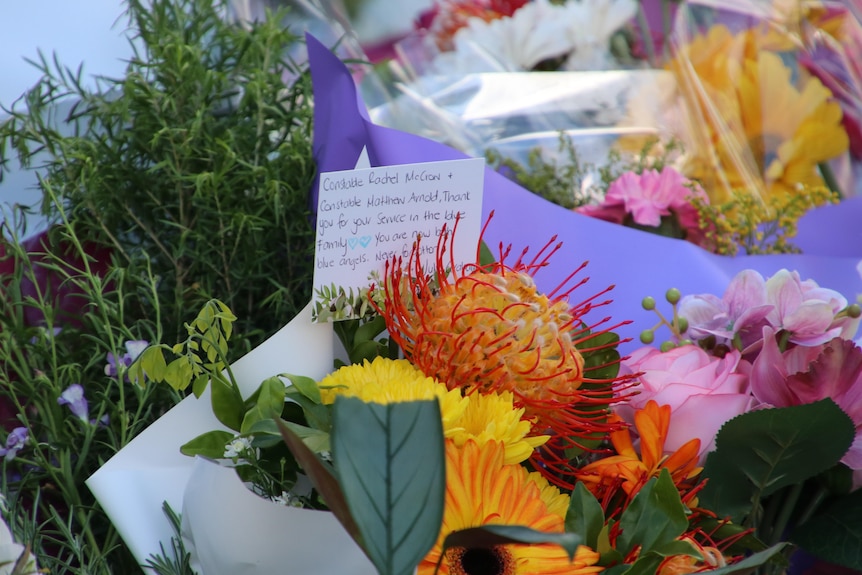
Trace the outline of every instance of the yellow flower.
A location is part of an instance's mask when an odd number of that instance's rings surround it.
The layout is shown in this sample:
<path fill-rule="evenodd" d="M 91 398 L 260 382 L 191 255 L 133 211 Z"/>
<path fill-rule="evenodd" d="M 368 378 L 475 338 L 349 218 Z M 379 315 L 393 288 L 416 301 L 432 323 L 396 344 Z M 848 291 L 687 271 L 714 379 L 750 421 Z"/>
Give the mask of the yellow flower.
<path fill-rule="evenodd" d="M 793 193 L 803 186 L 822 186 L 823 182 L 817 170 L 817 164 L 838 156 L 848 149 L 849 139 L 841 123 L 842 114 L 839 104 L 831 100 L 833 94 L 815 77 L 804 78 L 798 87 L 792 82 L 792 72 L 777 53 L 764 49 L 773 42 L 761 30 L 751 29 L 733 36 L 724 26 L 716 25 L 705 35 L 697 37 L 681 50 L 669 67 L 676 77 L 692 118 L 687 149 L 691 154 L 685 174 L 699 180 L 714 201 L 728 201 L 732 190 L 745 189 L 761 197 Z"/>
<path fill-rule="evenodd" d="M 460 421 L 461 430 L 452 433 L 451 438 L 457 446 L 462 446 L 469 440 L 475 440 L 481 445 L 489 441 L 498 441 L 504 444 L 505 457 L 503 461 L 507 464 L 521 463 L 532 455 L 535 448 L 544 444 L 550 438 L 546 436 L 536 436 L 528 437 L 532 426 L 530 421 L 522 419 L 525 409 L 514 408 L 514 399 L 511 393 L 506 392 L 499 394 L 494 393 L 484 394 L 473 394 L 469 396 L 469 403 Z"/>
<path fill-rule="evenodd" d="M 332 404 L 338 395 L 356 397 L 366 402 L 384 404 L 438 398 L 443 421 L 444 435 L 448 436 L 460 431 L 459 422 L 469 402 L 468 398 L 463 398 L 459 390 L 448 391 L 447 387 L 434 379 L 426 376 L 406 360 L 394 360 L 377 357 L 371 362 L 365 361 L 361 364 L 345 366 L 332 373 L 319 382 L 322 400 L 326 404 Z"/>
<path fill-rule="evenodd" d="M 370 362 L 342 367 L 319 382 L 322 399 L 325 404 L 333 403 L 337 395 L 356 397 L 364 401 L 385 404 L 396 402 L 438 398 L 441 407 L 444 435 L 451 438 L 460 446 L 470 439 L 483 443 L 490 441 L 499 441 L 504 445 L 507 464 L 519 463 L 529 458 L 535 448 L 542 445 L 548 440 L 548 436 L 537 436 L 527 437 L 532 428 L 531 421 L 521 420 L 525 410 L 515 408 L 512 394 L 497 394 L 462 396 L 459 389 L 448 390 L 441 382 L 426 376 L 406 360 L 393 360 L 379 357 Z"/>
<path fill-rule="evenodd" d="M 418 575 L 431 575 L 440 557 L 444 538 L 453 531 L 490 524 L 507 525 L 521 525 L 545 532 L 562 532 L 569 498 L 536 473 L 529 473 L 522 465 L 504 465 L 504 449 L 501 443 L 490 441 L 484 444 L 471 440 L 459 448 L 451 441 L 446 441 L 447 481 L 443 521 L 438 541 L 419 566 Z M 565 551 L 560 546 L 544 544 L 540 545 L 500 545 L 490 548 L 450 548 L 442 559 L 439 574 L 444 575 L 469 575 L 475 573 L 494 575 L 536 574 L 564 574 L 583 575 L 600 572 L 604 569 L 595 565 L 600 555 L 584 545 L 578 548 L 574 561 L 570 561 Z"/>

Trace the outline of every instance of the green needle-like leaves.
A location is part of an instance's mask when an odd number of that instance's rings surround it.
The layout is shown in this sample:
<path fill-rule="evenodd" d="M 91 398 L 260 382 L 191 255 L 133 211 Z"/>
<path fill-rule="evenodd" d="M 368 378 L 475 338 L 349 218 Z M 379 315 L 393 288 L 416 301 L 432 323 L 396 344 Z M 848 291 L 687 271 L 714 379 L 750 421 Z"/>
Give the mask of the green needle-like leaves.
<path fill-rule="evenodd" d="M 357 398 L 339 397 L 335 402 L 332 441 L 333 458 L 338 478 L 352 516 L 362 536 L 366 552 L 382 575 L 410 575 L 436 541 L 441 526 L 445 491 L 445 460 L 441 414 L 437 401 L 418 401 L 383 405 L 363 402 Z"/>

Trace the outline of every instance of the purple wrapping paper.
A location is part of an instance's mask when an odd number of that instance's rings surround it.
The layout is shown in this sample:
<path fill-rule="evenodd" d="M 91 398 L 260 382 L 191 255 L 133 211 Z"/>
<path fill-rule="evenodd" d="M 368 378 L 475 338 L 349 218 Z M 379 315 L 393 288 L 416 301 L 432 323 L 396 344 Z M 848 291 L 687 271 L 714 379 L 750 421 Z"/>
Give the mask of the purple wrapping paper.
<path fill-rule="evenodd" d="M 862 196 L 810 212 L 800 223 L 796 244 L 805 252 L 800 255 L 717 256 L 685 241 L 671 239 L 590 218 L 552 204 L 486 168 L 483 205 L 483 217 L 495 212 L 484 239 L 496 254 L 500 243 L 513 245 L 513 255 L 528 247 L 535 253 L 555 234 L 564 246 L 534 278 L 542 291 L 551 291 L 585 260 L 590 263 L 579 277 L 589 277 L 589 282 L 572 293 L 571 301 L 578 302 L 613 284 L 612 304 L 593 312 L 593 322 L 610 315 L 612 321 L 633 320 L 633 324 L 617 329 L 621 337 L 635 339 L 620 349 L 628 353 L 638 345 L 637 334 L 654 324 L 657 316 L 640 308 L 640 300 L 649 294 L 660 300 L 667 289 L 676 286 L 683 294 L 712 293 L 721 296 L 730 279 L 739 271 L 751 267 L 767 277 L 783 268 L 798 271 L 802 279 L 812 278 L 822 286 L 840 291 L 852 303 L 862 291 L 862 279 L 855 268 L 862 257 Z M 436 142 L 414 135 L 372 124 L 347 67 L 323 45 L 308 34 L 307 40 L 315 100 L 314 153 L 319 172 L 352 169 L 365 146 L 372 166 L 376 166 L 466 158 L 465 154 Z M 312 190 L 312 206 L 316 206 L 317 181 Z"/>

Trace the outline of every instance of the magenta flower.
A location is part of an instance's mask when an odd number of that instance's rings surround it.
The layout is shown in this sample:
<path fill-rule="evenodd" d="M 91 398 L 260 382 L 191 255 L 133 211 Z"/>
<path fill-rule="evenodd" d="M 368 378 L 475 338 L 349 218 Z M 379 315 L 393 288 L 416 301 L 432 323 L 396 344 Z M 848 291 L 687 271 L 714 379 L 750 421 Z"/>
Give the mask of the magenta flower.
<path fill-rule="evenodd" d="M 15 427 L 9 434 L 5 443 L 5 447 L 0 447 L 0 456 L 3 456 L 8 462 L 14 459 L 19 451 L 24 448 L 29 438 L 29 430 L 25 427 Z"/>
<path fill-rule="evenodd" d="M 63 391 L 57 401 L 59 405 L 66 405 L 74 415 L 85 422 L 87 422 L 89 413 L 88 404 L 87 400 L 84 394 L 84 390 L 81 385 L 76 383 L 71 385 Z"/>
<path fill-rule="evenodd" d="M 708 452 L 715 449 L 715 435 L 726 421 L 750 409 L 754 401 L 748 390 L 748 373 L 751 364 L 742 360 L 739 351 L 731 351 L 722 358 L 713 357 L 696 345 L 685 345 L 663 352 L 651 347 L 644 347 L 634 352 L 622 365 L 623 372 L 641 373 L 637 385 L 630 390 L 636 393 L 630 400 L 615 407 L 615 411 L 627 422 L 633 423 L 635 411 L 644 407 L 652 399 L 660 405 L 669 405 L 672 411 L 665 449 L 668 453 L 675 451 L 692 438 L 697 437 L 701 442 L 701 463 Z"/>
<path fill-rule="evenodd" d="M 841 461 L 851 469 L 862 470 L 862 350 L 852 341 L 837 337 L 819 346 L 795 346 L 782 353 L 779 348 L 775 329 L 766 326 L 763 336 L 763 347 L 753 365 L 750 378 L 751 391 L 758 401 L 770 407 L 784 407 L 806 404 L 830 397 L 853 421 L 856 426 L 856 435 L 852 445 Z"/>
<path fill-rule="evenodd" d="M 855 334 L 859 324 L 859 318 L 843 317 L 836 320 L 836 315 L 849 305 L 845 297 L 836 291 L 818 286 L 813 280 L 802 281 L 796 271 L 792 272 L 782 269 L 766 281 L 767 300 L 773 307 L 766 319 L 775 330 L 782 329 L 788 332 L 790 342 L 805 346 L 820 345 L 838 336 L 849 340 Z"/>
<path fill-rule="evenodd" d="M 691 196 L 697 196 L 705 201 L 709 201 L 702 189 L 688 180 L 672 167 L 666 166 L 660 173 L 655 170 L 646 170 L 640 174 L 629 172 L 624 173 L 611 184 L 602 203 L 598 205 L 583 206 L 576 210 L 580 213 L 615 223 L 653 228 L 661 227 L 663 218 L 674 218 L 681 233 L 681 237 L 700 246 L 705 241 L 705 233 L 700 229 L 697 211 L 690 202 Z"/>
<path fill-rule="evenodd" d="M 679 305 L 679 314 L 689 322 L 689 327 L 686 337 L 697 341 L 714 335 L 717 344 L 741 350 L 745 350 L 762 339 L 762 329 L 767 323 L 767 317 L 774 307 L 769 303 L 766 282 L 757 271 L 749 269 L 740 272 L 730 281 L 721 299 L 711 294 L 687 295 L 682 298 Z"/>

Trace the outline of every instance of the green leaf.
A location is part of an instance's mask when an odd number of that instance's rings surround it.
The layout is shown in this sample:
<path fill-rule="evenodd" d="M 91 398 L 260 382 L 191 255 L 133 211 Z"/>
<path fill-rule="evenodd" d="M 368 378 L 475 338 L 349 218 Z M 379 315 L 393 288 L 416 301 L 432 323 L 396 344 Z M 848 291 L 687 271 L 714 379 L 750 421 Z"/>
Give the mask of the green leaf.
<path fill-rule="evenodd" d="M 331 447 L 330 434 L 326 432 L 297 424 L 289 421 L 282 421 L 282 423 L 298 436 L 310 450 L 316 453 L 331 451 Z"/>
<path fill-rule="evenodd" d="M 224 457 L 225 447 L 235 436 L 233 433 L 221 430 L 213 430 L 200 435 L 181 446 L 180 450 L 184 455 L 191 456 L 199 455 L 213 459 L 220 459 Z"/>
<path fill-rule="evenodd" d="M 621 533 L 619 537 L 617 547 L 624 554 L 626 554 L 639 545 L 644 553 L 674 540 L 684 532 L 688 526 L 686 508 L 681 501 L 679 493 L 667 469 L 662 469 L 660 476 L 649 480 L 635 496 L 620 518 Z"/>
<path fill-rule="evenodd" d="M 288 388 L 286 391 L 286 399 L 295 403 L 300 406 L 309 426 L 327 432 L 331 431 L 331 406 L 315 402 L 311 400 L 294 389 Z"/>
<path fill-rule="evenodd" d="M 163 353 L 162 346 L 156 345 L 151 345 L 144 350 L 130 367 L 129 372 L 129 377 L 131 381 L 140 385 L 144 385 L 146 377 L 156 382 L 163 382 L 167 365 Z"/>
<path fill-rule="evenodd" d="M 509 525 L 489 524 L 483 526 L 454 531 L 447 535 L 444 541 L 441 556 L 449 549 L 454 547 L 473 548 L 489 548 L 497 545 L 514 544 L 557 544 L 565 550 L 572 560 L 575 556 L 578 547 L 583 544 L 583 539 L 575 533 L 549 533 L 518 525 Z"/>
<path fill-rule="evenodd" d="M 720 516 L 730 516 L 735 523 L 740 523 L 758 501 L 784 487 L 802 482 L 834 466 L 849 448 L 855 435 L 855 427 L 851 419 L 829 398 L 814 403 L 798 406 L 758 410 L 742 414 L 724 424 L 716 436 L 716 450 L 708 455 L 703 475 L 709 480 L 700 497 L 701 505 L 714 511 Z"/>
<path fill-rule="evenodd" d="M 753 572 L 758 567 L 772 561 L 788 547 L 788 543 L 782 542 L 767 549 L 756 553 L 738 562 L 731 565 L 704 572 L 715 575 L 747 575 Z"/>
<path fill-rule="evenodd" d="M 812 554 L 826 561 L 839 564 L 857 570 L 862 570 L 862 489 L 839 498 L 793 532 L 790 539 Z"/>
<path fill-rule="evenodd" d="M 240 431 L 245 434 L 257 422 L 265 420 L 271 420 L 281 415 L 284 406 L 285 396 L 285 386 L 281 379 L 277 377 L 270 377 L 263 381 L 255 393 L 256 401 L 252 408 L 248 409 L 245 401 L 243 407 L 247 409 L 243 418 Z"/>
<path fill-rule="evenodd" d="M 332 450 L 334 465 L 352 515 L 360 529 L 367 553 L 382 575 L 412 574 L 416 566 L 436 542 L 442 521 L 445 489 L 445 461 L 442 422 L 437 400 L 395 403 L 386 405 L 363 402 L 356 398 L 339 396 L 335 401 L 333 413 Z"/>
<path fill-rule="evenodd" d="M 496 262 L 496 258 L 487 245 L 484 241 L 480 241 L 479 265 L 486 266 L 492 264 Z"/>
<path fill-rule="evenodd" d="M 357 328 L 353 338 L 354 347 L 355 346 L 363 342 L 372 341 L 378 336 L 384 332 L 386 328 L 385 324 L 385 320 L 381 315 L 376 315 L 371 319 L 364 322 Z"/>
<path fill-rule="evenodd" d="M 296 389 L 298 391 L 305 397 L 317 404 L 321 404 L 322 402 L 320 391 L 317 383 L 314 379 L 304 376 L 288 374 L 281 374 L 280 377 L 284 377 L 288 379 Z"/>
<path fill-rule="evenodd" d="M 276 420 L 286 445 L 309 479 L 318 491 L 330 510 L 357 544 L 368 554 L 363 543 L 362 536 L 347 504 L 344 493 L 333 475 L 326 466 L 321 463 L 316 456 L 290 428 L 280 420 Z"/>
<path fill-rule="evenodd" d="M 174 360 L 165 368 L 164 375 L 164 381 L 168 383 L 171 387 L 178 391 L 186 389 L 192 380 L 193 374 L 192 366 L 188 362 L 185 357 L 181 357 Z"/>
<path fill-rule="evenodd" d="M 565 531 L 579 535 L 585 545 L 593 549 L 597 548 L 599 535 L 604 527 L 604 513 L 601 505 L 592 493 L 586 488 L 582 482 L 577 482 L 570 498 L 570 503 L 565 520 Z"/>
<path fill-rule="evenodd" d="M 213 413 L 220 422 L 229 428 L 240 432 L 244 415 L 244 403 L 230 383 L 219 377 L 213 377 L 211 381 L 211 402 Z"/>

